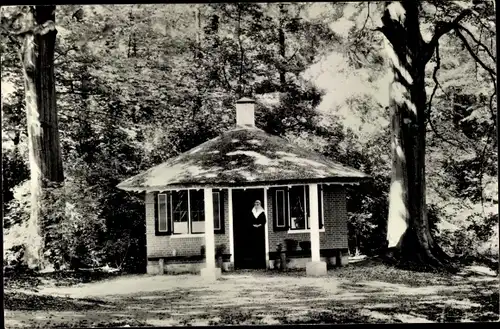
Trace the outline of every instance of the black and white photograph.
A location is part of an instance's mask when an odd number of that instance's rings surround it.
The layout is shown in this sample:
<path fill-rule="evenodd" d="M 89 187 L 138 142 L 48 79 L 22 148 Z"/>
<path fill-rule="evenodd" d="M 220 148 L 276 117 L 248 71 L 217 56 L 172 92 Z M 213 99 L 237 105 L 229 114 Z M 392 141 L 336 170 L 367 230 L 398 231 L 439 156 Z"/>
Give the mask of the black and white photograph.
<path fill-rule="evenodd" d="M 311 325 L 499 322 L 498 102 L 497 98 L 496 3 L 492 0 L 410 0 L 402 1 L 288 2 L 145 2 L 106 4 L 13 4 L 0 6 L 3 268 L 4 328 L 54 328 Z"/>

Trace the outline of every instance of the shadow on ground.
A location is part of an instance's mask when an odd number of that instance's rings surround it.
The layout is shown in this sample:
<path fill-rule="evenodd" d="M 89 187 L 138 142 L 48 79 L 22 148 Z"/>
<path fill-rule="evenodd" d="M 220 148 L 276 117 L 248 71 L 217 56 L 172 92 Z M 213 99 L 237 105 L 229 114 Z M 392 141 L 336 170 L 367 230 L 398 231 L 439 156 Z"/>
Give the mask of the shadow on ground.
<path fill-rule="evenodd" d="M 151 326 L 196 325 L 360 323 L 437 322 L 498 321 L 498 278 L 453 276 L 396 270 L 379 264 L 366 267 L 351 266 L 331 271 L 326 278 L 308 278 L 304 272 L 279 273 L 260 271 L 242 271 L 225 275 L 215 283 L 204 282 L 199 276 L 182 275 L 176 276 L 125 276 L 99 282 L 67 287 L 40 288 L 39 292 L 6 291 L 5 304 L 6 327 L 30 327 L 41 328 L 58 326 L 71 327 L 102 326 Z"/>

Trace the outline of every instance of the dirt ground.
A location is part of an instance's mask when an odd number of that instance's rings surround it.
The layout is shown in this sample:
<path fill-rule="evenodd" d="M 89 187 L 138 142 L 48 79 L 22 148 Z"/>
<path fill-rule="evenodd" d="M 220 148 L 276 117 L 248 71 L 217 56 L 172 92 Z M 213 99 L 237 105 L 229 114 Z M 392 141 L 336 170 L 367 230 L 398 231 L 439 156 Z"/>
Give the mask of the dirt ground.
<path fill-rule="evenodd" d="M 241 271 L 224 275 L 216 283 L 210 283 L 195 275 L 159 276 L 137 275 L 126 275 L 94 282 L 65 286 L 56 286 L 57 280 L 42 278 L 35 287 L 5 287 L 5 328 L 43 328 L 59 326 L 69 327 L 122 326 L 220 325 L 245 324 L 299 324 L 332 323 L 461 322 L 482 321 L 499 321 L 498 277 L 475 275 L 442 275 L 398 270 L 379 264 L 365 264 L 330 270 L 327 277 L 321 278 L 306 277 L 304 271 L 281 273 L 269 271 Z"/>

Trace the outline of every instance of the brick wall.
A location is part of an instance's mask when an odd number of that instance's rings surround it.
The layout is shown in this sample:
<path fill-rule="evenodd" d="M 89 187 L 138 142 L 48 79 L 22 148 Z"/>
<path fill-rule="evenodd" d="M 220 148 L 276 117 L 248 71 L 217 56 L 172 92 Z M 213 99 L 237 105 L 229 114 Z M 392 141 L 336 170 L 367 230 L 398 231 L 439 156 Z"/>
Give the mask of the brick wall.
<path fill-rule="evenodd" d="M 346 196 L 345 189 L 331 185 L 329 186 L 324 185 L 323 197 L 324 201 L 324 225 L 325 231 L 320 233 L 320 249 L 347 248 L 348 244 L 347 239 L 348 230 L 347 225 Z M 268 229 L 269 243 L 269 252 L 276 251 L 277 244 L 281 243 L 285 246 L 284 239 L 294 239 L 300 241 L 310 241 L 310 233 L 289 233 L 285 231 L 279 231 L 275 232 L 273 228 L 273 208 L 272 195 L 268 192 L 267 208 L 267 214 L 269 221 Z"/>
<path fill-rule="evenodd" d="M 320 248 L 324 249 L 343 248 L 347 248 L 347 225 L 346 194 L 343 188 L 332 185 L 328 186 L 324 185 L 324 222 L 325 232 L 320 232 Z M 177 238 L 169 236 L 155 236 L 154 219 L 154 200 L 153 193 L 146 193 L 146 217 L 147 253 L 148 257 L 165 257 L 172 256 L 172 250 L 175 249 L 177 255 L 182 256 L 199 255 L 201 245 L 204 245 L 204 236 L 184 238 Z M 272 201 L 272 195 L 268 192 L 267 208 L 269 243 L 269 251 L 272 252 L 276 250 L 276 246 L 279 242 L 284 244 L 284 240 L 288 238 L 295 239 L 299 241 L 310 241 L 310 236 L 308 233 L 290 234 L 285 231 L 274 232 L 273 228 Z M 225 234 L 215 234 L 215 245 L 223 243 L 226 245 L 226 253 L 229 253 L 229 228 L 228 191 L 224 190 L 223 196 Z"/>
<path fill-rule="evenodd" d="M 348 248 L 348 236 L 347 215 L 346 192 L 344 188 L 337 186 L 329 185 L 331 186 L 323 185 L 324 210 L 325 234 L 320 237 L 321 248 L 329 249 L 332 248 Z"/>
<path fill-rule="evenodd" d="M 155 233 L 154 208 L 154 193 L 146 193 L 146 231 L 147 253 L 147 257 L 165 257 L 172 256 L 172 252 L 175 248 L 177 256 L 184 256 L 199 255 L 200 253 L 201 246 L 205 244 L 204 234 L 194 237 L 184 237 L 180 238 L 169 236 L 156 236 Z M 229 253 L 229 231 L 228 208 L 228 199 L 227 190 L 224 190 L 223 197 L 225 234 L 215 234 L 215 245 L 222 244 L 222 243 L 226 245 L 226 253 Z"/>

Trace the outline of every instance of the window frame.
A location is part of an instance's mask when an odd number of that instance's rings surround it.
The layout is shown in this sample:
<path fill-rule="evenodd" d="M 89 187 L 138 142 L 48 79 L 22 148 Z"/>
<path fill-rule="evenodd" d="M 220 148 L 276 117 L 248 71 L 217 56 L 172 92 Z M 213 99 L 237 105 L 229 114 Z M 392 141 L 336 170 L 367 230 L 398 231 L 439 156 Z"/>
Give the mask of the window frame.
<path fill-rule="evenodd" d="M 290 192 L 291 188 L 296 187 L 302 187 L 303 189 L 304 206 L 303 204 L 304 212 L 304 228 L 292 228 L 292 219 L 290 205 L 290 201 L 288 204 L 289 209 L 288 210 L 289 215 L 288 218 L 288 223 L 289 231 L 306 231 L 310 230 L 309 223 L 309 214 L 308 210 L 309 206 L 309 199 L 307 198 L 308 194 L 308 185 L 298 185 L 294 186 L 291 186 L 293 187 L 287 189 L 288 196 L 288 200 L 290 200 Z"/>
<path fill-rule="evenodd" d="M 287 220 L 288 222 L 287 215 L 287 206 L 289 209 L 289 201 L 287 204 L 286 200 L 287 201 L 288 194 L 286 189 L 276 189 L 275 192 L 275 228 L 282 229 L 286 229 L 287 227 Z M 279 215 L 278 200 L 278 192 L 282 192 L 282 196 L 283 208 L 282 206 L 283 214 L 283 224 L 279 226 L 278 213 Z"/>
<path fill-rule="evenodd" d="M 199 232 L 193 233 L 193 228 L 192 227 L 193 223 L 191 215 L 191 190 L 182 190 L 187 192 L 187 212 L 188 218 L 187 223 L 188 229 L 188 233 L 175 233 L 174 229 L 173 214 L 173 194 L 181 192 L 182 191 L 171 191 L 173 190 L 160 193 L 156 193 L 154 208 L 155 214 L 155 235 L 158 236 L 169 235 L 172 237 L 198 237 L 203 236 L 206 232 Z M 214 199 L 216 193 L 219 204 L 219 214 L 218 218 L 219 228 L 216 228 L 214 223 L 214 234 L 225 234 L 224 211 L 224 205 L 223 190 L 211 191 Z M 164 196 L 165 197 L 164 201 L 166 201 L 165 208 L 166 216 L 166 230 L 160 230 L 160 198 Z M 204 221 L 205 219 L 204 210 L 203 212 Z M 215 219 L 215 210 L 214 212 L 214 221 Z"/>
<path fill-rule="evenodd" d="M 219 228 L 215 227 L 215 221 L 214 224 L 214 232 L 221 231 L 223 228 L 222 221 L 223 219 L 221 213 L 222 212 L 224 211 L 223 206 L 223 202 L 221 202 L 221 191 L 212 191 L 212 196 L 213 200 L 215 199 L 215 195 L 217 195 L 217 199 L 219 207 L 219 214 L 218 218 Z M 214 221 L 215 219 L 215 212 L 214 214 Z M 222 204 L 222 208 L 221 206 Z"/>
<path fill-rule="evenodd" d="M 319 190 L 319 199 L 318 210 L 319 214 L 318 214 L 320 222 L 319 221 L 319 226 L 320 232 L 323 232 L 325 228 L 324 221 L 324 208 L 325 210 L 324 203 L 324 186 L 323 184 L 319 184 L 318 186 Z"/>
<path fill-rule="evenodd" d="M 290 193 L 291 187 L 278 187 L 274 188 L 273 199 L 273 209 L 274 231 L 285 231 L 290 234 L 310 233 L 310 219 L 309 198 L 310 194 L 308 185 L 295 185 L 303 187 L 304 191 L 304 204 L 305 228 L 292 228 L 292 222 L 290 199 Z M 324 217 L 324 189 L 323 184 L 318 184 L 318 208 L 319 232 L 325 232 Z M 277 214 L 278 216 L 278 200 L 277 198 L 279 190 L 285 193 L 285 201 L 286 205 L 284 209 L 285 221 L 285 226 L 278 225 Z"/>
<path fill-rule="evenodd" d="M 191 206 L 192 206 L 191 197 L 191 193 L 194 191 L 194 192 L 198 192 L 198 190 L 192 190 L 188 190 L 188 214 L 189 232 L 186 234 L 185 232 L 184 234 L 180 233 L 178 235 L 182 234 L 183 235 L 194 235 L 203 234 L 206 232 L 193 232 L 193 227 L 192 212 L 197 210 L 193 210 Z M 204 220 L 202 221 L 196 221 L 199 222 L 204 222 L 205 218 L 205 213 L 204 208 L 202 211 Z M 202 199 L 204 200 L 204 195 L 202 195 Z"/>
<path fill-rule="evenodd" d="M 169 218 L 169 205 L 171 202 L 169 203 L 169 195 L 165 193 L 158 193 L 155 198 L 157 202 L 155 205 L 155 211 L 156 215 L 155 217 L 156 221 L 155 230 L 157 235 L 165 235 L 170 234 L 171 230 L 170 231 L 169 219 L 171 216 Z M 166 230 L 162 230 L 160 229 L 161 225 L 160 220 L 160 197 L 164 197 L 165 205 L 165 224 Z M 171 213 L 171 208 L 170 211 Z"/>
<path fill-rule="evenodd" d="M 190 211 L 190 203 L 189 190 L 184 190 L 182 191 L 169 191 L 168 193 L 170 197 L 170 205 L 171 213 L 170 211 L 171 217 L 170 216 L 171 227 L 171 235 L 192 235 L 189 233 L 191 228 Z M 173 213 L 174 205 L 173 203 L 174 195 L 173 193 L 178 193 L 181 192 L 187 192 L 187 200 L 186 205 L 187 203 L 187 229 L 188 233 L 175 233 L 175 225 Z M 180 209 L 180 212 L 184 211 L 184 209 Z M 183 223 L 185 222 L 181 222 L 179 223 Z"/>

